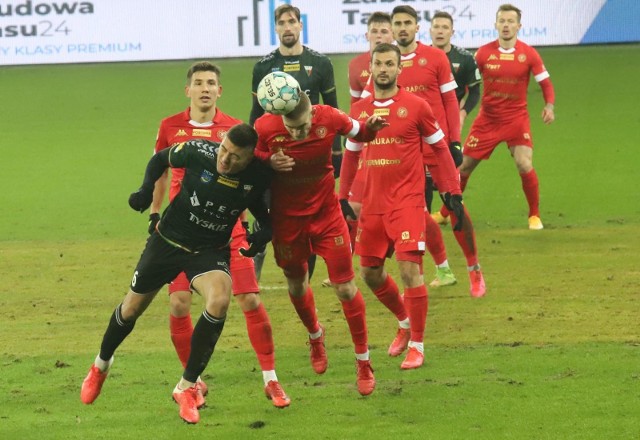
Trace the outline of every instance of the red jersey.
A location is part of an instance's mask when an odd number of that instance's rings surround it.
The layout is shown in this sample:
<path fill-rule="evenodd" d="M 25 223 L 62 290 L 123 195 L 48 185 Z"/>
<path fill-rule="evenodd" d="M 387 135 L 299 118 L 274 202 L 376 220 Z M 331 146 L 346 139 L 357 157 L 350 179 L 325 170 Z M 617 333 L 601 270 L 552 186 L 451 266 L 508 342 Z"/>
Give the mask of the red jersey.
<path fill-rule="evenodd" d="M 422 143 L 430 144 L 441 166 L 443 179 L 439 181 L 441 192 L 460 193 L 456 170 L 441 129 L 428 103 L 424 100 L 400 88 L 395 96 L 382 102 L 374 100 L 373 95 L 362 99 L 352 106 L 351 115 L 363 118 L 374 114 L 385 118 L 390 125 L 378 131 L 376 138 L 364 144 L 355 142 L 350 139 L 347 143 L 347 149 L 351 151 L 362 151 L 361 157 L 363 165 L 362 170 L 364 174 L 364 191 L 362 205 L 362 214 L 384 214 L 400 208 L 425 206 L 424 189 L 425 177 L 423 158 L 426 150 Z M 342 198 L 350 188 L 343 188 L 342 184 L 350 185 L 349 179 L 341 180 L 340 194 Z M 348 164 L 343 162 L 343 173 L 346 166 L 356 167 L 358 162 L 349 160 Z"/>
<path fill-rule="evenodd" d="M 416 50 L 409 54 L 401 55 L 401 62 L 402 68 L 397 82 L 409 92 L 426 100 L 431 107 L 432 111 L 445 135 L 447 142 L 453 140 L 460 140 L 459 106 L 455 93 L 457 86 L 451 70 L 450 63 L 445 52 L 434 47 L 417 42 Z M 373 94 L 373 84 L 370 80 L 366 86 L 366 91 L 362 93 L 362 98 Z M 445 96 L 448 92 L 448 102 L 445 106 Z M 450 108 L 447 114 L 447 104 Z"/>
<path fill-rule="evenodd" d="M 363 125 L 339 110 L 326 105 L 313 105 L 312 125 L 308 137 L 302 140 L 293 140 L 286 129 L 281 116 L 266 113 L 255 121 L 254 127 L 258 133 L 258 143 L 256 149 L 256 157 L 267 162 L 271 156 L 281 150 L 296 161 L 292 171 L 275 173 L 271 188 L 272 193 L 271 210 L 279 215 L 290 215 L 299 216 L 316 214 L 326 206 L 336 207 L 337 202 L 331 157 L 333 140 L 338 135 L 361 138 L 361 137 L 372 138 Z"/>
<path fill-rule="evenodd" d="M 370 52 L 366 52 L 355 57 L 349 62 L 348 69 L 348 75 L 351 100 L 351 104 L 358 101 L 361 98 L 369 79 L 370 75 L 370 63 L 371 57 Z"/>
<path fill-rule="evenodd" d="M 514 48 L 508 49 L 501 48 L 498 40 L 479 47 L 475 57 L 483 79 L 483 92 L 480 111 L 491 118 L 507 119 L 527 113 L 527 92 L 531 72 L 538 83 L 550 77 L 541 58 L 536 50 L 518 39 Z"/>
<path fill-rule="evenodd" d="M 229 129 L 233 126 L 242 122 L 242 121 L 228 115 L 217 109 L 213 121 L 206 123 L 198 123 L 191 120 L 189 107 L 185 111 L 165 118 L 161 122 L 156 141 L 155 150 L 156 153 L 177 143 L 195 139 L 205 139 L 217 142 L 221 142 Z M 171 201 L 178 194 L 184 174 L 184 169 L 178 168 L 172 168 L 172 175 L 169 195 Z"/>

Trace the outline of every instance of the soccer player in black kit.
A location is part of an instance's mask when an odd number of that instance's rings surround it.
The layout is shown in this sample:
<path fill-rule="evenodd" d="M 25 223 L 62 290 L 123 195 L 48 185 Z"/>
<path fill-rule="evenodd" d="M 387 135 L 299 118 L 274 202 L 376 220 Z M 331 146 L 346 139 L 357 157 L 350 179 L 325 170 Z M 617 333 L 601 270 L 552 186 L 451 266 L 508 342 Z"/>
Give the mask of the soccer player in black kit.
<path fill-rule="evenodd" d="M 231 280 L 229 270 L 231 232 L 241 213 L 248 208 L 262 226 L 261 230 L 249 237 L 250 249 L 240 251 L 246 256 L 251 257 L 271 240 L 270 221 L 263 194 L 270 184 L 271 170 L 255 159 L 253 154 L 257 141 L 257 132 L 248 124 L 239 124 L 231 128 L 221 143 L 204 140 L 194 140 L 177 144 L 154 155 L 149 162 L 141 188 L 130 195 L 129 204 L 134 210 L 143 212 L 151 205 L 155 183 L 168 167 L 185 168 L 185 174 L 180 192 L 165 210 L 156 230 L 151 234 L 134 272 L 128 293 L 112 314 L 101 344 L 100 351 L 82 385 L 81 400 L 90 405 L 98 396 L 113 362 L 113 353 L 133 329 L 137 318 L 142 314 L 162 287 L 184 270 L 193 288 L 203 297 L 205 308 L 194 329 L 190 356 L 181 379 L 173 390 L 173 397 L 180 407 L 180 418 L 189 423 L 199 422 L 195 382 L 208 364 L 224 325 L 231 294 Z"/>

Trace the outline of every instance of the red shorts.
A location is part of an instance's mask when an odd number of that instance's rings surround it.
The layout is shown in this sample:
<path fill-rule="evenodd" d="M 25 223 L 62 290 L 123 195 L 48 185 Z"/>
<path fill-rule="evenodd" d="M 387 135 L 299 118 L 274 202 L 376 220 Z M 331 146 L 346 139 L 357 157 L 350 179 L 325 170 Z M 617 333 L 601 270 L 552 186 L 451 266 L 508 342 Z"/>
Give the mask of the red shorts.
<path fill-rule="evenodd" d="M 478 160 L 484 160 L 489 158 L 497 146 L 502 142 L 506 142 L 508 147 L 519 146 L 525 146 L 533 148 L 530 126 L 529 115 L 526 113 L 508 120 L 501 120 L 491 119 L 480 113 L 473 122 L 468 136 L 464 145 L 464 155 L 471 157 Z"/>
<path fill-rule="evenodd" d="M 349 199 L 350 202 L 359 203 L 361 204 L 362 202 L 364 190 L 364 173 L 360 167 L 356 174 L 350 190 Z"/>
<path fill-rule="evenodd" d="M 347 282 L 354 278 L 348 227 L 342 215 L 339 204 L 336 200 L 334 206 L 324 206 L 317 214 L 308 216 L 279 216 L 272 212 L 272 219 L 273 237 L 272 244 L 277 265 L 282 268 L 286 276 L 290 278 L 300 278 L 307 272 L 308 268 L 307 260 L 312 252 L 320 256 L 326 261 L 329 278 L 332 283 L 339 284 Z"/>
<path fill-rule="evenodd" d="M 239 252 L 240 247 L 248 248 L 249 246 L 246 240 L 246 231 L 239 220 L 233 228 L 232 232 L 230 267 L 232 282 L 232 291 L 234 295 L 259 292 L 258 282 L 255 275 L 254 264 L 253 259 L 242 256 Z M 190 291 L 190 283 L 183 271 L 169 284 L 169 294 L 179 291 Z"/>
<path fill-rule="evenodd" d="M 415 207 L 401 208 L 386 214 L 361 214 L 358 225 L 355 254 L 359 254 L 361 266 L 366 267 L 373 267 L 382 265 L 385 258 L 389 258 L 395 252 L 397 261 L 410 261 L 420 264 L 426 247 L 425 238 L 425 206 Z"/>

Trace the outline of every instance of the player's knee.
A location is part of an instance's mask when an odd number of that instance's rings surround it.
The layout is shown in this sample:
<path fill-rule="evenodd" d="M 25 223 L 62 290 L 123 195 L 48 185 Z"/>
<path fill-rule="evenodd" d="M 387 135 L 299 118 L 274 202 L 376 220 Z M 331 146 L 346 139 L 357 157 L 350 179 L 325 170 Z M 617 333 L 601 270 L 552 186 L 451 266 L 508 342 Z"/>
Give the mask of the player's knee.
<path fill-rule="evenodd" d="M 177 317 L 181 317 L 185 316 L 190 313 L 191 301 L 191 293 L 186 291 L 175 291 L 170 296 L 170 312 L 172 316 Z"/>
<path fill-rule="evenodd" d="M 338 283 L 334 284 L 334 289 L 335 287 L 336 294 L 340 300 L 347 301 L 351 300 L 356 295 L 357 289 L 356 285 L 353 279 L 345 283 Z"/>
<path fill-rule="evenodd" d="M 255 293 L 249 293 L 243 294 L 236 295 L 236 298 L 240 307 L 244 312 L 248 312 L 256 309 L 259 307 L 260 303 L 259 295 Z"/>

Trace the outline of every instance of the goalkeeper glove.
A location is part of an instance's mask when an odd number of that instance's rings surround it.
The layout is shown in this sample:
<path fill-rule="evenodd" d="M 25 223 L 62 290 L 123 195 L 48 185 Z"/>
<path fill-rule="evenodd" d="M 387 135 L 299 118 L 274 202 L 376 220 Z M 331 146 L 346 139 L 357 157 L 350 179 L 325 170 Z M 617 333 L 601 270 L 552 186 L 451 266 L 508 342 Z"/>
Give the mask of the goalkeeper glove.
<path fill-rule="evenodd" d="M 256 221 L 254 221 L 252 233 L 248 235 L 247 240 L 250 246 L 248 249 L 242 248 L 239 249 L 240 254 L 251 259 L 258 254 L 265 252 L 267 244 L 271 241 L 272 231 L 270 227 L 263 226 Z"/>
<path fill-rule="evenodd" d="M 454 162 L 455 166 L 457 167 L 461 165 L 462 164 L 463 156 L 462 147 L 460 143 L 461 142 L 456 141 L 449 143 L 449 150 Z"/>
<path fill-rule="evenodd" d="M 148 233 L 151 235 L 156 229 L 158 222 L 159 224 L 160 218 L 160 214 L 158 213 L 153 213 L 149 215 Z"/>
<path fill-rule="evenodd" d="M 153 188 L 150 190 L 142 187 L 131 194 L 129 198 L 129 206 L 133 209 L 142 213 L 151 205 L 153 197 Z"/>
<path fill-rule="evenodd" d="M 453 228 L 455 232 L 462 230 L 465 214 L 463 202 L 462 195 L 452 195 L 448 192 L 440 195 L 443 202 L 449 211 L 454 214 L 457 219 L 457 221 Z"/>
<path fill-rule="evenodd" d="M 340 199 L 340 205 L 343 217 L 347 220 L 351 219 L 356 221 L 357 217 L 353 209 L 349 203 L 347 199 Z"/>

